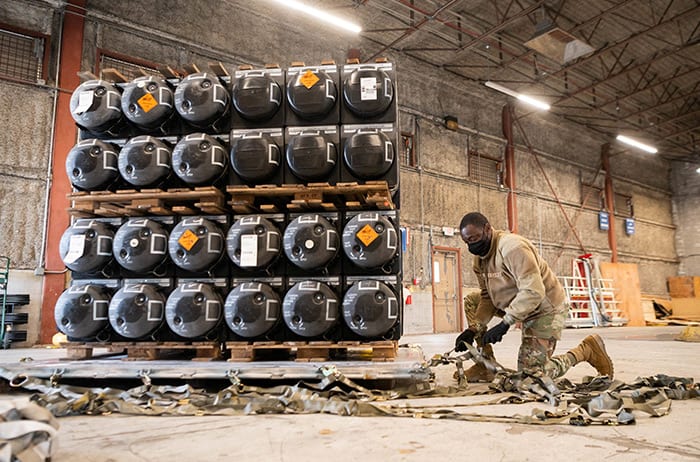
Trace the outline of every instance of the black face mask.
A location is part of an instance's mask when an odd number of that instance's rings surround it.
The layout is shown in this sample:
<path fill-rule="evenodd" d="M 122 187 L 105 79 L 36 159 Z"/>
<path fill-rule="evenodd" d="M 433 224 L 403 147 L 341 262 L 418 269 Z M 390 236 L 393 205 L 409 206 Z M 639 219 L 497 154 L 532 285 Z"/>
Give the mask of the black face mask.
<path fill-rule="evenodd" d="M 476 242 L 471 243 L 467 243 L 469 252 L 477 256 L 483 257 L 487 255 L 490 249 L 491 244 L 491 240 L 485 237 L 480 240 Z"/>

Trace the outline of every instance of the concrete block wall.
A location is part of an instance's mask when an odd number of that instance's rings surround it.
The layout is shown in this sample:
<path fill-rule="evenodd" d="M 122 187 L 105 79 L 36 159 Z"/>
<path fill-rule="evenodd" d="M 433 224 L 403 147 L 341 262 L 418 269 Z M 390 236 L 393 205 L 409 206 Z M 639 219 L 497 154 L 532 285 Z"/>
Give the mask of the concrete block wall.
<path fill-rule="evenodd" d="M 469 210 L 482 210 L 497 228 L 507 228 L 506 191 L 468 175 L 467 152 L 472 150 L 501 159 L 505 145 L 501 124 L 501 109 L 509 99 L 484 87 L 389 50 L 385 55 L 397 64 L 401 130 L 413 134 L 418 161 L 417 167 L 401 167 L 401 224 L 410 228 L 411 241 L 404 259 L 404 280 L 423 275 L 423 285 L 414 289 L 414 304 L 407 312 L 408 332 L 431 332 L 430 245 L 461 248 L 464 291 L 477 285 L 470 269 L 471 259 L 458 234 L 444 237 L 442 227 L 457 227 L 462 215 Z M 232 0 L 226 2 L 173 0 L 165 8 L 160 2 L 89 0 L 87 6 L 82 62 L 84 70 L 94 71 L 98 49 L 177 68 L 193 62 L 204 69 L 209 61 L 221 61 L 231 72 L 240 64 L 278 63 L 284 67 L 293 59 L 315 64 L 326 58 L 343 63 L 349 49 L 358 48 L 364 59 L 377 49 L 362 49 L 360 38 L 327 29 L 270 3 Z M 659 157 L 629 151 L 611 158 L 615 191 L 632 196 L 635 207 L 637 233 L 626 237 L 621 217 L 616 222 L 620 261 L 638 263 L 643 293 L 666 294 L 666 277 L 678 273 L 680 259 L 682 271 L 698 271 L 696 200 L 683 189 L 671 191 L 670 164 Z M 0 172 L 13 168 L 32 179 L 2 180 L 2 223 L 13 223 L 15 260 L 25 268 L 34 268 L 41 246 L 42 186 L 48 162 L 51 92 L 44 88 L 0 82 L 1 103 L 18 105 L 25 115 L 0 128 Z M 599 165 L 601 145 L 609 140 L 549 114 L 534 113 L 520 120 L 524 131 L 582 241 L 583 247 L 604 261 L 610 258 L 606 232 L 597 230 L 597 210 L 581 210 L 581 181 L 592 182 Z M 572 258 L 584 252 L 573 237 L 520 131 L 516 128 L 516 188 L 519 213 L 519 232 L 532 240 L 558 274 L 569 274 Z M 0 4 L 0 22 L 48 34 L 56 27 L 60 2 L 32 0 L 6 0 Z M 456 133 L 441 126 L 445 114 L 458 117 L 461 129 Z M 27 114 L 27 91 L 32 95 L 31 114 Z M 371 27 L 378 19 L 359 17 Z M 603 172 L 598 173 L 595 183 L 602 187 Z M 27 211 L 26 196 L 37 206 Z M 515 106 L 519 116 L 530 110 Z M 21 151 L 13 146 L 23 142 Z"/>
<path fill-rule="evenodd" d="M 4 115 L 0 119 L 0 223 L 4 237 L 0 250 L 0 255 L 9 256 L 14 269 L 34 269 L 39 265 L 42 243 L 43 221 L 51 140 L 52 114 L 54 92 L 49 86 L 28 85 L 0 79 L 0 106 Z M 0 3 L 0 22 L 16 29 L 22 29 L 50 36 L 57 23 L 52 9 L 46 6 L 13 0 Z M 47 71 L 50 80 L 52 73 L 50 67 Z"/>
<path fill-rule="evenodd" d="M 0 105 L 3 115 L 0 119 L 0 226 L 3 238 L 0 247 L 0 255 L 9 256 L 11 263 L 8 286 L 8 294 L 29 294 L 31 303 L 17 310 L 29 313 L 29 325 L 16 327 L 21 330 L 27 330 L 27 342 L 18 345 L 35 343 L 38 339 L 43 277 L 34 274 L 36 268 L 41 267 L 42 241 L 45 221 L 47 181 L 51 144 L 52 113 L 55 91 L 51 88 L 53 71 L 49 65 L 46 85 L 29 85 L 6 80 L 0 78 Z M 0 4 L 0 23 L 16 28 L 51 36 L 57 25 L 57 18 L 50 7 L 41 4 L 9 0 Z"/>
<path fill-rule="evenodd" d="M 700 275 L 700 174 L 696 170 L 700 167 L 700 163 L 680 162 L 673 162 L 672 167 L 673 210 L 673 216 L 678 228 L 675 236 L 679 263 L 678 274 L 695 276 Z"/>

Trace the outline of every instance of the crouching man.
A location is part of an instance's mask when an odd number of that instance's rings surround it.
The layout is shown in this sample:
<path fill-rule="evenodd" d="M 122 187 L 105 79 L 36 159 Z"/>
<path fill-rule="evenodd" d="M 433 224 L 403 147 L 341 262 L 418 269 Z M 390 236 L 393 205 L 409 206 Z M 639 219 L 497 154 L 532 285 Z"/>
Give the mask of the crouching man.
<path fill-rule="evenodd" d="M 566 300 L 563 288 L 552 271 L 530 241 L 518 235 L 493 229 L 485 216 L 475 211 L 464 215 L 460 224 L 461 237 L 474 257 L 473 266 L 481 291 L 473 323 L 456 338 L 455 351 L 466 351 L 466 343 L 470 344 L 475 340 L 484 345 L 500 342 L 512 325 L 520 322 L 522 326 L 522 335 L 518 358 L 518 369 L 536 375 L 545 375 L 553 379 L 561 377 L 572 367 L 581 362 L 588 362 L 601 374 L 613 378 L 613 363 L 607 353 L 602 339 L 596 334 L 588 336 L 575 348 L 562 355 L 553 356 L 556 344 L 560 339 L 569 307 Z M 500 323 L 486 331 L 486 326 L 495 315 L 503 319 Z M 485 351 L 486 356 L 493 357 L 493 353 Z"/>

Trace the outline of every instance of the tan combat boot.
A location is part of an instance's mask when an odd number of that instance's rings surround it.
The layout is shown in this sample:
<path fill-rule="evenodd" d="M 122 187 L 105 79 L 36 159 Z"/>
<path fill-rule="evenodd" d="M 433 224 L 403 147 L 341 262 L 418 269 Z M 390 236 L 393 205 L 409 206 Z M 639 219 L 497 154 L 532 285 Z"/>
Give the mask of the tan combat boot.
<path fill-rule="evenodd" d="M 483 382 L 492 382 L 495 376 L 495 373 L 489 370 L 481 363 L 476 363 L 464 371 L 466 380 L 470 383 Z M 491 344 L 487 344 L 483 346 L 482 352 L 486 358 L 494 359 L 494 354 Z M 456 370 L 452 377 L 458 380 L 458 374 Z"/>
<path fill-rule="evenodd" d="M 487 369 L 482 363 L 478 363 L 473 365 L 469 368 L 465 370 L 465 377 L 469 383 L 482 382 L 490 382 L 494 380 L 495 374 Z"/>
<path fill-rule="evenodd" d="M 614 369 L 612 361 L 606 351 L 602 338 L 596 334 L 587 336 L 577 347 L 567 352 L 575 358 L 575 364 L 585 361 L 592 365 L 596 369 L 600 375 L 605 375 L 612 379 L 614 374 Z"/>

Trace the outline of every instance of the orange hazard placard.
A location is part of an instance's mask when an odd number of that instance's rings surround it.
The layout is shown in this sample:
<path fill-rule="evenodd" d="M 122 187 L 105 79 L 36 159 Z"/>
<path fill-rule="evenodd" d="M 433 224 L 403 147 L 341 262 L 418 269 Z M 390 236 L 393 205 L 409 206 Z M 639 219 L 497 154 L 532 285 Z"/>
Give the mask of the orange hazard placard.
<path fill-rule="evenodd" d="M 188 251 L 190 251 L 195 244 L 196 244 L 199 239 L 196 234 L 191 231 L 192 230 L 187 229 L 178 240 L 178 244 Z"/>
<path fill-rule="evenodd" d="M 159 104 L 158 103 L 151 93 L 147 93 L 137 100 L 138 105 L 147 113 Z"/>
<path fill-rule="evenodd" d="M 311 70 L 307 70 L 300 78 L 299 80 L 302 85 L 304 85 L 308 90 L 312 87 L 320 80 L 318 76 L 313 72 Z"/>
<path fill-rule="evenodd" d="M 366 246 L 369 246 L 378 236 L 377 232 L 368 224 L 367 224 L 356 233 L 356 237 Z"/>

